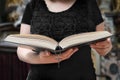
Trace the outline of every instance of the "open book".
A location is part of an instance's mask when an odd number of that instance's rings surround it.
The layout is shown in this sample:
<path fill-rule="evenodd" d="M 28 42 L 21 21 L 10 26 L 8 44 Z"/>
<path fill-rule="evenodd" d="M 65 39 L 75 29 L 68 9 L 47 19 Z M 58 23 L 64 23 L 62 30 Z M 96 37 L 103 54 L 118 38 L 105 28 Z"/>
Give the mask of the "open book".
<path fill-rule="evenodd" d="M 113 35 L 107 31 L 96 31 L 94 32 L 88 32 L 82 33 L 71 35 L 62 39 L 60 42 L 58 42 L 55 40 L 49 37 L 43 35 L 31 34 L 12 34 L 7 36 L 4 40 L 5 41 L 15 43 L 22 45 L 26 45 L 39 48 L 51 50 L 50 51 L 56 52 L 63 51 L 71 47 L 77 46 L 82 44 L 86 44 L 102 40 L 107 38 Z"/>

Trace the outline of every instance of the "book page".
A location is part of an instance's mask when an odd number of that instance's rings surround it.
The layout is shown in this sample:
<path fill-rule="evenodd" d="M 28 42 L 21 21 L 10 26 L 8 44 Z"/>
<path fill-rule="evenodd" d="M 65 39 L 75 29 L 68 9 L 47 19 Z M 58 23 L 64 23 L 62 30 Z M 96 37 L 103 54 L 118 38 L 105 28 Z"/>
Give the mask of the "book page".
<path fill-rule="evenodd" d="M 112 36 L 112 34 L 106 31 L 97 31 L 95 32 L 89 32 L 77 34 L 72 35 L 65 38 L 59 43 L 59 47 L 60 46 L 64 49 L 68 47 L 69 47 L 82 44 L 94 41 L 108 37 Z"/>
<path fill-rule="evenodd" d="M 50 49 L 55 50 L 57 45 L 58 45 L 58 42 L 51 38 L 46 36 L 33 34 L 15 34 L 17 35 L 13 34 L 15 35 L 11 35 L 6 38 L 5 37 L 5 41 L 11 42 L 19 44 L 33 46 L 34 47 L 45 48 L 48 49 L 46 48 Z"/>

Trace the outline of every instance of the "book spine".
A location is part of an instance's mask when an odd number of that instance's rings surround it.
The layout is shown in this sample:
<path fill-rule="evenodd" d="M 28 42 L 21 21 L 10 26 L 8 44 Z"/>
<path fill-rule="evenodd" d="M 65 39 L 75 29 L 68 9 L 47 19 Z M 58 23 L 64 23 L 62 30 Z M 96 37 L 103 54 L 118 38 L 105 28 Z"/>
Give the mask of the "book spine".
<path fill-rule="evenodd" d="M 54 52 L 56 54 L 60 54 L 62 50 L 63 50 L 61 46 L 57 46 Z"/>
<path fill-rule="evenodd" d="M 62 50 L 62 47 L 58 46 L 57 46 L 55 50 L 58 51 L 58 50 Z"/>

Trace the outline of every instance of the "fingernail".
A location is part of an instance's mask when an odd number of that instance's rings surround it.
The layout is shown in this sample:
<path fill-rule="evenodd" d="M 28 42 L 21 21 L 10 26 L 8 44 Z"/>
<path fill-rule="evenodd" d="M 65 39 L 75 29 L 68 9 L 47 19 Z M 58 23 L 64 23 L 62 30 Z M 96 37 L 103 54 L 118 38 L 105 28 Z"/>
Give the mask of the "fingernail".
<path fill-rule="evenodd" d="M 48 56 L 51 54 L 47 53 L 45 54 Z"/>
<path fill-rule="evenodd" d="M 99 43 L 96 43 L 96 45 L 99 45 Z"/>
<path fill-rule="evenodd" d="M 75 52 L 79 50 L 77 47 L 75 50 Z"/>
<path fill-rule="evenodd" d="M 77 52 L 79 49 L 76 49 Z"/>

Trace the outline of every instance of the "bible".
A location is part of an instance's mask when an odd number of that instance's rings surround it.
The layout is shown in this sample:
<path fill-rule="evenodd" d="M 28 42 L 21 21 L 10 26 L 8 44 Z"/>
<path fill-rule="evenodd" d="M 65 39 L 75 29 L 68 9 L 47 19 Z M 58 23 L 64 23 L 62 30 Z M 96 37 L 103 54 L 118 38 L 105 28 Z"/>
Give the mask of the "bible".
<path fill-rule="evenodd" d="M 13 43 L 20 45 L 25 45 L 41 49 L 45 49 L 49 50 L 53 52 L 57 52 L 64 51 L 69 48 L 81 45 L 89 44 L 97 41 L 100 41 L 112 36 L 112 34 L 107 31 L 96 31 L 94 32 L 88 32 L 75 34 L 68 36 L 64 38 L 59 42 L 58 42 L 54 39 L 47 36 L 35 34 L 11 34 L 7 36 L 4 40 L 5 41 Z"/>

